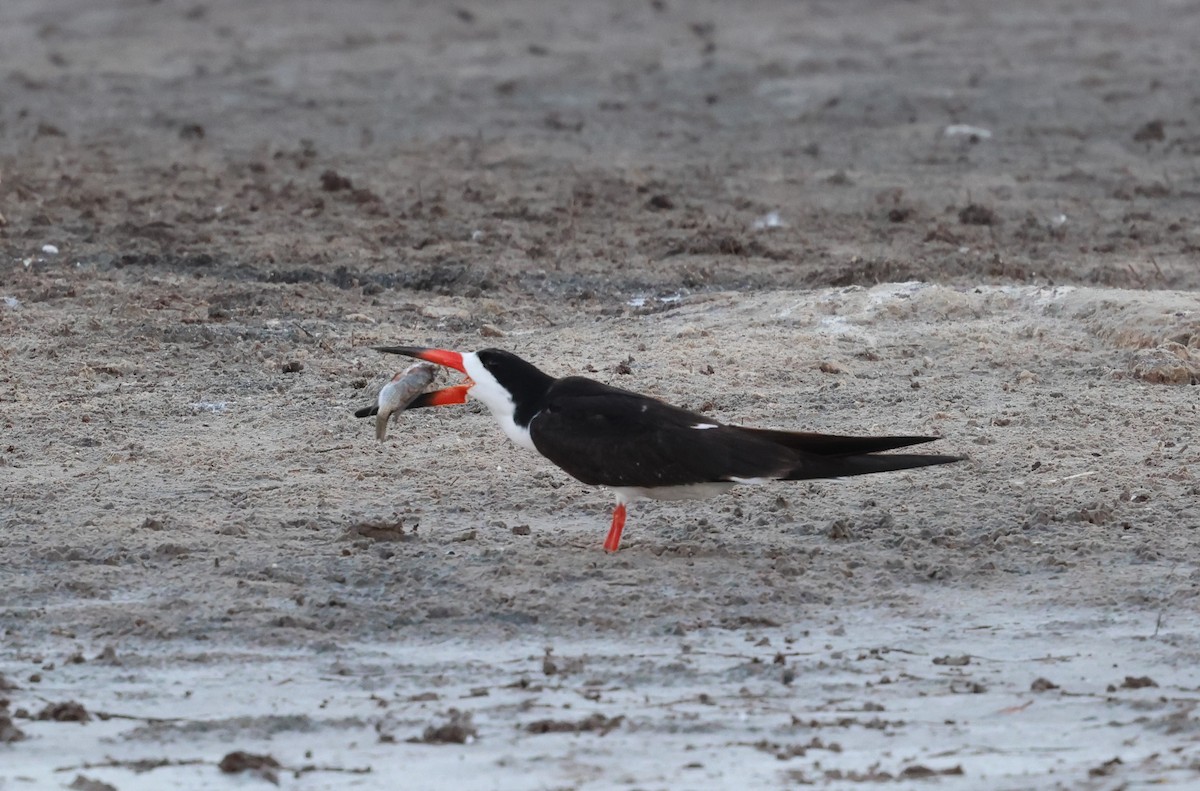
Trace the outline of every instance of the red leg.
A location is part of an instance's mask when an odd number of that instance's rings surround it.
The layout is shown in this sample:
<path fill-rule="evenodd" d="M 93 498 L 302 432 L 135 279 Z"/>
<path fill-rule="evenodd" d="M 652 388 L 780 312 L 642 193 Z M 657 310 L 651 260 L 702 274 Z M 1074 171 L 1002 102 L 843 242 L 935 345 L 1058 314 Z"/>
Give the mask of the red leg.
<path fill-rule="evenodd" d="M 614 508 L 611 527 L 604 544 L 604 549 L 609 552 L 616 552 L 619 548 L 626 517 L 626 508 L 624 503 L 620 503 Z"/>

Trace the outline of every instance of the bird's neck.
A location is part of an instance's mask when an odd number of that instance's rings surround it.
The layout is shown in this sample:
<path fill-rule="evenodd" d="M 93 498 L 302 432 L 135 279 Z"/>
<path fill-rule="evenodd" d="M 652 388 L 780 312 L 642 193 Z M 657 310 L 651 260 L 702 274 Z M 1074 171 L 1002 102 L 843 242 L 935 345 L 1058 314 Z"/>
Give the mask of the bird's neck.
<path fill-rule="evenodd" d="M 536 451 L 531 435 L 528 423 L 521 425 L 514 418 L 513 413 L 498 413 L 493 409 L 493 416 L 507 437 L 515 444 L 528 450 Z"/>
<path fill-rule="evenodd" d="M 481 364 L 476 355 L 464 356 L 466 371 L 476 383 L 470 390 L 471 396 L 485 404 L 506 435 L 516 444 L 531 450 L 535 450 L 530 434 L 530 423 L 544 405 L 548 393 L 555 380 L 535 367 L 518 358 L 509 361 L 507 368 L 500 370 L 501 379 Z"/>
<path fill-rule="evenodd" d="M 511 398 L 499 403 L 487 403 L 490 411 L 504 432 L 515 444 L 530 450 L 536 450 L 531 438 L 530 425 L 544 405 L 549 385 L 553 380 L 546 376 L 546 382 L 525 382 L 525 387 L 518 390 Z"/>

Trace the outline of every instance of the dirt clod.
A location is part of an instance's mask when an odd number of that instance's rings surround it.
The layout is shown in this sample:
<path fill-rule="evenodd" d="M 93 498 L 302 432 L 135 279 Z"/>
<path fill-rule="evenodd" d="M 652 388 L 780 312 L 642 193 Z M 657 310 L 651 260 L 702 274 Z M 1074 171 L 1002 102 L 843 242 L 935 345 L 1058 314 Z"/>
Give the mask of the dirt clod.
<path fill-rule="evenodd" d="M 400 542 L 417 540 L 418 536 L 415 530 L 407 531 L 402 521 L 398 520 L 369 520 L 352 524 L 346 529 L 345 538 L 350 539 L 364 538 L 377 542 Z"/>
<path fill-rule="evenodd" d="M 441 744 L 467 744 L 473 742 L 478 736 L 477 730 L 472 723 L 472 715 L 468 712 L 464 712 L 453 708 L 447 714 L 448 720 L 442 724 L 427 726 L 421 736 L 408 739 L 408 743 Z"/>
<path fill-rule="evenodd" d="M 205 129 L 201 124 L 195 123 L 188 123 L 181 126 L 179 130 L 179 136 L 181 140 L 201 140 L 205 138 L 206 134 Z"/>
<path fill-rule="evenodd" d="M 236 774 L 244 772 L 248 772 L 276 785 L 279 783 L 278 771 L 281 767 L 280 763 L 270 755 L 256 754 L 243 751 L 234 751 L 225 755 L 218 765 L 219 770 L 226 774 Z"/>
<path fill-rule="evenodd" d="M 47 704 L 34 718 L 38 720 L 45 721 L 86 723 L 91 720 L 91 716 L 83 705 L 75 701 Z"/>
<path fill-rule="evenodd" d="M 1120 686 L 1123 689 L 1139 689 L 1159 686 L 1154 680 L 1147 676 L 1133 677 L 1135 676 L 1126 676 Z"/>
<path fill-rule="evenodd" d="M 935 769 L 919 764 L 916 764 L 905 767 L 898 776 L 902 779 L 922 779 L 940 776 L 960 776 L 965 774 L 961 765 L 957 765 L 942 769 Z"/>
<path fill-rule="evenodd" d="M 93 661 L 101 664 L 119 666 L 121 662 L 118 656 L 114 645 L 108 644 L 94 657 Z"/>
<path fill-rule="evenodd" d="M 113 785 L 78 773 L 73 780 L 67 787 L 73 791 L 117 791 L 117 787 Z"/>
<path fill-rule="evenodd" d="M 969 204 L 961 209 L 958 213 L 958 218 L 960 223 L 968 225 L 976 225 L 989 226 L 995 224 L 997 220 L 996 216 L 993 210 L 985 206 L 977 204 Z"/>
<path fill-rule="evenodd" d="M 602 736 L 619 727 L 624 720 L 624 715 L 619 715 L 611 718 L 601 713 L 595 713 L 581 720 L 575 721 L 544 719 L 528 723 L 525 727 L 525 731 L 532 734 L 597 732 Z"/>
<path fill-rule="evenodd" d="M 833 541 L 846 541 L 851 540 L 854 536 L 854 524 L 850 519 L 840 518 L 831 522 L 826 532 L 828 538 Z"/>
<path fill-rule="evenodd" d="M 353 184 L 351 180 L 334 170 L 329 169 L 322 172 L 320 178 L 321 188 L 326 191 L 331 192 L 353 189 Z"/>
<path fill-rule="evenodd" d="M 1119 757 L 1115 757 L 1099 765 L 1088 770 L 1088 775 L 1092 777 L 1103 777 L 1112 775 L 1123 765 L 1123 761 Z"/>
<path fill-rule="evenodd" d="M 1166 138 L 1164 122 L 1160 119 L 1155 119 L 1147 122 L 1136 131 L 1133 136 L 1134 141 L 1139 142 L 1161 142 Z"/>
<path fill-rule="evenodd" d="M 23 740 L 27 738 L 25 733 L 14 724 L 8 710 L 9 700 L 0 697 L 0 744 L 7 744 Z"/>

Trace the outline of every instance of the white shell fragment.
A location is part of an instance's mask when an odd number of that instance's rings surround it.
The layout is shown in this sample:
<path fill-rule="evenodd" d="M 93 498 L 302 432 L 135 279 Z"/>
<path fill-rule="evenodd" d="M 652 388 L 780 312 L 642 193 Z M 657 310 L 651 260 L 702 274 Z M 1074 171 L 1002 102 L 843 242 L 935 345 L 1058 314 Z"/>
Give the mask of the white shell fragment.
<path fill-rule="evenodd" d="M 753 220 L 752 227 L 753 230 L 764 230 L 784 227 L 785 225 L 778 211 L 771 211 Z"/>
<path fill-rule="evenodd" d="M 982 140 L 990 139 L 993 135 L 991 130 L 982 127 L 964 124 L 956 124 L 945 127 L 944 134 L 947 137 L 973 137 Z"/>

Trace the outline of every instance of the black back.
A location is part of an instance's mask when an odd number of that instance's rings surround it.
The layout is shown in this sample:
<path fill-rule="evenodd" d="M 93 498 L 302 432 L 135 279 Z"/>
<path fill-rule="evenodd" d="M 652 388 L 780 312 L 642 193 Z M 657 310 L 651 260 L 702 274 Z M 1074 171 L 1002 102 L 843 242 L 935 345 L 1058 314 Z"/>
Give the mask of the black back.
<path fill-rule="evenodd" d="M 789 473 L 796 459 L 793 450 L 772 441 L 654 399 L 578 376 L 558 380 L 546 395 L 542 411 L 531 426 L 531 438 L 538 451 L 574 477 L 591 485 L 626 486 L 672 486 L 727 480 L 731 478 L 782 477 Z M 716 428 L 697 430 L 696 424 L 715 424 Z"/>

